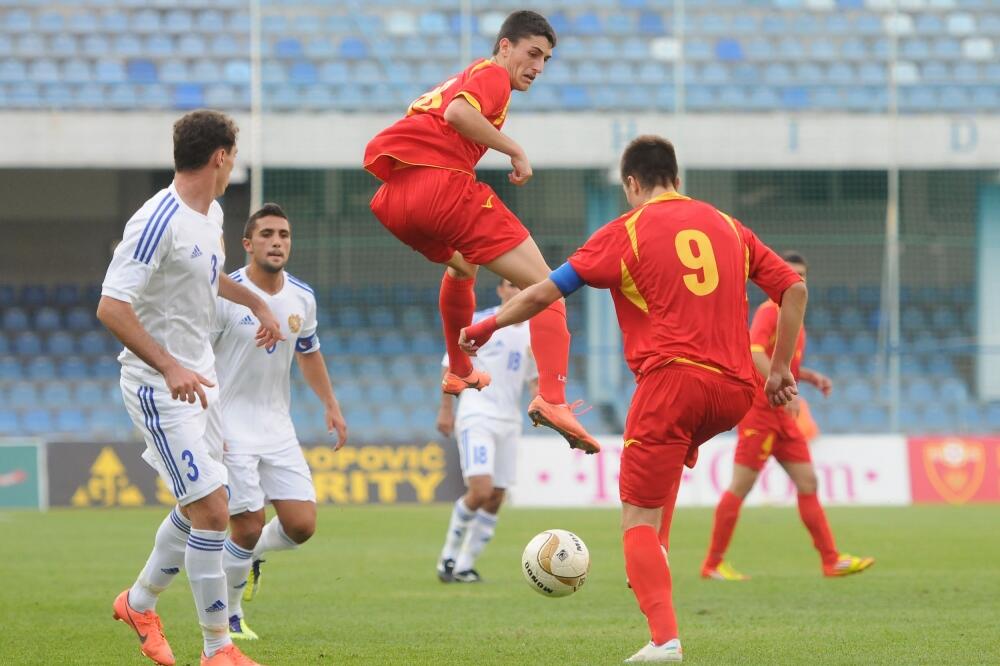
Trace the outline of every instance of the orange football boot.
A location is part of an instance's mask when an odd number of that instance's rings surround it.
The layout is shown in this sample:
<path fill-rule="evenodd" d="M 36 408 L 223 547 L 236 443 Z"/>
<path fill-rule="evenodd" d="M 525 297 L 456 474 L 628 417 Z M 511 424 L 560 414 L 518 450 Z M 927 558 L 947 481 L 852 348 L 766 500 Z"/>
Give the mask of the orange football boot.
<path fill-rule="evenodd" d="M 141 653 L 162 666 L 174 666 L 175 658 L 163 632 L 163 625 L 157 613 L 153 609 L 141 613 L 131 608 L 128 603 L 129 589 L 125 589 L 115 600 L 113 604 L 113 618 L 132 627 L 138 636 Z"/>
<path fill-rule="evenodd" d="M 201 666 L 262 666 L 242 653 L 234 644 L 230 643 L 210 657 L 205 656 L 203 652 L 200 661 Z"/>
<path fill-rule="evenodd" d="M 480 391 L 491 384 L 491 378 L 488 373 L 479 370 L 473 369 L 469 375 L 463 378 L 449 371 L 442 380 L 442 392 L 456 396 L 466 389 L 473 389 Z"/>
<path fill-rule="evenodd" d="M 577 419 L 573 411 L 583 403 L 580 399 L 571 404 L 551 404 L 546 401 L 538 394 L 529 404 L 528 413 L 535 427 L 542 425 L 553 429 L 565 438 L 571 447 L 582 450 L 588 454 L 594 454 L 601 450 L 599 443 L 591 436 Z"/>

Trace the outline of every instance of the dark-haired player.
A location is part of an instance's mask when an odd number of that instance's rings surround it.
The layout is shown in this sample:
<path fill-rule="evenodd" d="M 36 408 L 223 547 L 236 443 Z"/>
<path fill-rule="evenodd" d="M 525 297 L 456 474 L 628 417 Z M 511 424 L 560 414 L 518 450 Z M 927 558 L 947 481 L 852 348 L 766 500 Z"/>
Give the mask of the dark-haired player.
<path fill-rule="evenodd" d="M 468 388 L 480 390 L 491 381 L 487 373 L 474 368 L 469 358 L 456 344 L 460 330 L 471 323 L 475 309 L 474 283 L 479 266 L 484 266 L 520 288 L 543 280 L 551 272 L 529 232 L 489 186 L 475 179 L 475 166 L 489 148 L 510 156 L 512 170 L 508 179 L 515 185 L 525 185 L 533 171 L 522 146 L 500 131 L 505 121 L 512 90 L 527 91 L 548 61 L 556 44 L 556 35 L 546 19 L 533 11 L 518 11 L 509 15 L 499 31 L 491 58 L 481 59 L 413 102 L 404 118 L 377 134 L 366 146 L 363 166 L 384 183 L 371 201 L 372 212 L 392 234 L 431 261 L 448 266 L 441 284 L 439 303 L 450 367 L 442 382 L 443 392 L 455 395 Z M 530 321 L 531 345 L 539 370 L 539 393 L 528 406 L 533 422 L 554 428 L 574 447 L 594 454 L 600 447 L 574 416 L 571 405 L 566 404 L 565 389 L 570 339 L 563 300 L 556 300 Z"/>
<path fill-rule="evenodd" d="M 796 487 L 799 513 L 821 558 L 822 572 L 827 576 L 845 576 L 863 571 L 874 563 L 874 558 L 854 556 L 838 552 L 817 492 L 818 483 L 807 440 L 796 423 L 799 399 L 781 407 L 771 407 L 762 391 L 758 391 L 751 408 L 739 423 L 732 482 L 723 494 L 716 510 L 709 550 L 701 570 L 702 577 L 720 580 L 741 581 L 749 578 L 734 569 L 724 558 L 735 528 L 742 502 L 750 491 L 768 459 L 773 456 L 785 470 Z M 750 328 L 750 350 L 756 370 L 764 377 L 768 376 L 780 308 L 776 302 L 769 300 L 758 307 Z M 803 326 L 798 335 L 791 371 L 797 379 L 815 386 L 828 396 L 833 386 L 830 379 L 821 373 L 800 366 L 805 347 L 806 334 Z M 805 280 L 808 266 L 803 255 L 787 251 L 782 256 L 791 268 Z"/>
<path fill-rule="evenodd" d="M 708 204 L 678 194 L 677 162 L 673 146 L 663 138 L 642 135 L 627 147 L 621 161 L 621 179 L 632 210 L 598 230 L 567 262 L 542 281 L 526 289 L 492 316 L 461 331 L 460 346 L 472 354 L 499 328 L 519 322 L 585 285 L 611 290 L 623 336 L 626 361 L 636 376 L 637 388 L 627 415 L 619 480 L 626 572 L 652 635 L 650 642 L 629 659 L 628 663 L 682 661 L 682 652 L 672 600 L 670 569 L 657 532 L 667 532 L 684 464 L 694 466 L 700 444 L 737 424 L 749 408 L 761 382 L 750 359 L 745 282 L 750 278 L 782 306 L 765 392 L 772 404 L 786 404 L 798 392 L 790 367 L 808 293 L 801 278 L 739 222 Z"/>

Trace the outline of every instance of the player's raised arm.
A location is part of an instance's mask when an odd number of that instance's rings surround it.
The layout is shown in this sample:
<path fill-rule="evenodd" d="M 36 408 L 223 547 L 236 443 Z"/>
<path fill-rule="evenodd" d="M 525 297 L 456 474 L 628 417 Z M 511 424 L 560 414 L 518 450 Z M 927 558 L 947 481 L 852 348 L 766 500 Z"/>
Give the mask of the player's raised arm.
<path fill-rule="evenodd" d="M 443 115 L 450 126 L 465 137 L 474 142 L 510 156 L 513 170 L 509 178 L 514 185 L 523 185 L 532 177 L 533 172 L 525 152 L 517 142 L 497 129 L 483 114 L 470 103 L 466 97 L 457 96 L 448 106 Z"/>
<path fill-rule="evenodd" d="M 221 275 L 219 285 L 219 296 L 232 302 L 248 307 L 257 318 L 260 323 L 256 338 L 257 347 L 267 347 L 279 341 L 286 340 L 280 329 L 280 324 L 267 304 L 258 296 L 244 286 L 237 283 L 226 275 Z"/>
<path fill-rule="evenodd" d="M 550 277 L 523 290 L 504 305 L 497 313 L 463 329 L 460 335 L 459 344 L 465 352 L 472 356 L 483 346 L 498 329 L 525 321 L 535 316 L 563 297 L 563 293 Z"/>

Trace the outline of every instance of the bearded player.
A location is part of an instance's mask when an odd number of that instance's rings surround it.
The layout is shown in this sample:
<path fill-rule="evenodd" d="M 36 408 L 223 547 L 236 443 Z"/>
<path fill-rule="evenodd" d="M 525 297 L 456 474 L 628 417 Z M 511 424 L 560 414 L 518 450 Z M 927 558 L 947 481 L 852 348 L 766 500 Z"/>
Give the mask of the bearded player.
<path fill-rule="evenodd" d="M 489 186 L 475 179 L 475 166 L 489 148 L 509 155 L 512 167 L 509 182 L 521 187 L 532 178 L 532 169 L 523 147 L 502 132 L 512 91 L 527 91 L 552 55 L 557 38 L 546 18 L 532 11 L 517 11 L 508 16 L 499 31 L 491 58 L 479 60 L 412 103 L 405 117 L 376 135 L 366 147 L 363 167 L 384 182 L 370 203 L 373 213 L 391 234 L 433 262 L 447 266 L 441 285 L 439 303 L 450 366 L 442 381 L 443 391 L 456 396 L 469 387 L 480 391 L 491 382 L 488 373 L 476 369 L 457 343 L 460 330 L 471 323 L 475 309 L 474 285 L 479 266 L 484 266 L 521 289 L 546 278 L 550 270 L 526 228 Z M 535 425 L 547 425 L 561 434 L 571 446 L 593 454 L 601 448 L 575 417 L 564 396 L 570 345 L 564 300 L 557 299 L 530 321 L 531 346 L 539 371 L 539 392 L 527 409 Z"/>
<path fill-rule="evenodd" d="M 709 205 L 678 194 L 678 167 L 673 145 L 658 136 L 640 136 L 628 146 L 621 160 L 621 179 L 632 210 L 598 230 L 570 259 L 546 279 L 522 291 L 496 314 L 462 330 L 459 345 L 473 354 L 496 330 L 523 320 L 585 285 L 610 289 L 622 331 L 626 359 L 638 382 L 626 421 L 619 485 L 626 571 L 650 630 L 651 641 L 626 662 L 680 662 L 682 654 L 672 596 L 669 564 L 661 547 L 660 532 L 667 533 L 684 465 L 694 466 L 700 444 L 736 425 L 750 407 L 760 383 L 750 356 L 745 281 L 751 279 L 782 307 L 765 391 L 773 405 L 785 404 L 798 393 L 790 366 L 807 299 L 805 283 L 776 255 L 739 222 Z"/>
<path fill-rule="evenodd" d="M 823 509 L 818 500 L 818 483 L 807 440 L 796 422 L 800 405 L 798 399 L 783 407 L 771 407 L 762 391 L 757 391 L 752 407 L 739 424 L 732 481 L 727 491 L 723 493 L 716 510 L 709 550 L 701 570 L 701 577 L 719 580 L 740 581 L 750 578 L 735 570 L 724 558 L 735 528 L 742 502 L 751 490 L 768 459 L 773 456 L 784 469 L 796 487 L 800 518 L 812 537 L 814 545 L 820 556 L 823 575 L 830 577 L 843 576 L 862 572 L 874 563 L 874 558 L 854 556 L 838 552 Z M 754 364 L 761 376 L 768 377 L 780 307 L 775 301 L 769 300 L 757 308 L 750 329 L 750 349 Z M 832 381 L 822 373 L 800 366 L 805 347 L 806 334 L 803 326 L 798 335 L 791 371 L 797 379 L 814 385 L 826 396 L 832 391 Z M 799 253 L 788 252 L 782 256 L 793 270 L 805 280 L 807 272 L 806 260 Z"/>

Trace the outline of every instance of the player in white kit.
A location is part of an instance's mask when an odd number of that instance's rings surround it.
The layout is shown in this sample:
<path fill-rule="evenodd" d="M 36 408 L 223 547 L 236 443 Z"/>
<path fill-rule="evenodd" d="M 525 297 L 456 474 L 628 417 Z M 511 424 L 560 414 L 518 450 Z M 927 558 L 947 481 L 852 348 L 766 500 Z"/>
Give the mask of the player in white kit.
<path fill-rule="evenodd" d="M 316 523 L 315 492 L 311 474 L 298 441 L 290 413 L 290 368 L 295 358 L 303 376 L 324 406 L 327 431 L 337 434 L 336 451 L 347 442 L 347 426 L 335 396 L 317 337 L 316 301 L 311 287 L 283 270 L 290 255 L 291 231 L 288 218 L 279 206 L 270 202 L 250 216 L 244 230 L 243 247 L 250 256 L 250 263 L 229 276 L 266 301 L 278 319 L 286 340 L 268 347 L 263 355 L 255 346 L 256 319 L 250 309 L 219 298 L 214 339 L 217 371 L 221 388 L 222 429 L 225 445 L 224 461 L 229 472 L 231 533 L 224 545 L 224 567 L 227 575 L 230 634 L 232 638 L 257 639 L 243 618 L 242 599 L 251 600 L 260 579 L 260 563 L 265 552 L 295 548 L 313 536 Z M 265 527 L 265 502 L 270 501 L 277 514 Z"/>
<path fill-rule="evenodd" d="M 216 200 L 226 189 L 235 162 L 237 126 L 223 113 L 203 110 L 187 113 L 173 127 L 175 175 L 170 186 L 154 195 L 128 221 L 105 278 L 96 316 L 126 346 L 120 356 L 122 393 L 130 417 L 145 439 L 146 451 L 141 455 L 159 474 L 178 502 L 158 528 L 152 551 L 136 582 L 114 599 L 114 617 L 132 626 L 139 638 L 141 652 L 160 665 L 176 663 L 155 608 L 158 597 L 182 568 L 186 569 L 204 639 L 200 664 L 214 666 L 255 665 L 233 645 L 228 635 L 226 582 L 222 559 L 228 519 L 226 481 L 219 418 L 219 398 L 210 337 L 217 295 L 251 307 L 260 323 L 254 335 L 258 346 L 271 346 L 283 338 L 277 321 L 265 301 L 223 274 L 224 256 L 222 241 L 222 210 Z"/>
<path fill-rule="evenodd" d="M 437 568 L 438 577 L 443 582 L 480 582 L 480 576 L 474 568 L 475 561 L 495 532 L 498 512 L 508 488 L 515 482 L 517 445 L 523 428 L 521 401 L 525 384 L 529 383 L 532 394 L 537 393 L 537 371 L 530 349 L 529 326 L 521 324 L 499 339 L 492 338 L 473 359 L 476 368 L 487 372 L 492 379 L 491 385 L 478 392 L 466 391 L 461 394 L 456 415 L 454 411 L 454 397 L 443 393 L 437 421 L 438 430 L 445 436 L 456 435 L 463 478 L 468 489 L 466 494 L 455 503 Z M 521 290 L 508 281 L 503 279 L 497 289 L 502 305 Z M 496 313 L 497 307 L 475 313 L 474 322 Z M 444 373 L 448 368 L 447 355 L 443 361 Z"/>

